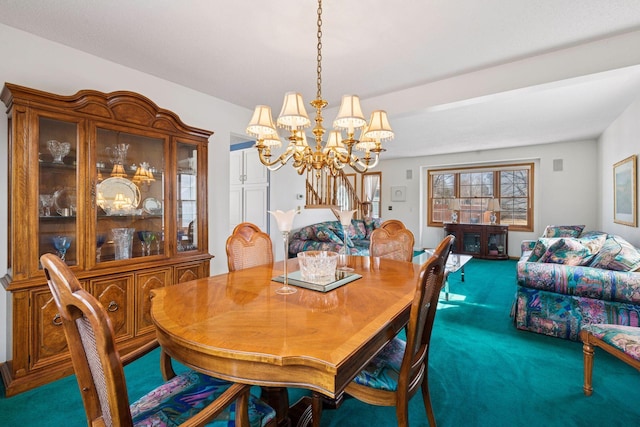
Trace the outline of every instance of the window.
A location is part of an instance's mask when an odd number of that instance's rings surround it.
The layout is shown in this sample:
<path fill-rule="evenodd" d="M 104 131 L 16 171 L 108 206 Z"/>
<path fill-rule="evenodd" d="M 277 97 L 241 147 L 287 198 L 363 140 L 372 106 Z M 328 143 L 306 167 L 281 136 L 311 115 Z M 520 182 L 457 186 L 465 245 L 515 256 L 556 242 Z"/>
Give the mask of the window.
<path fill-rule="evenodd" d="M 364 216 L 369 216 L 375 218 L 380 218 L 381 216 L 380 196 L 381 178 L 381 172 L 368 172 L 363 174 L 362 175 L 362 189 L 361 200 L 363 203 Z"/>
<path fill-rule="evenodd" d="M 428 226 L 441 226 L 445 222 L 450 221 L 454 206 L 458 214 L 458 221 L 462 223 L 490 223 L 491 212 L 487 210 L 490 200 L 494 198 L 499 200 L 500 210 L 496 212 L 497 223 L 504 225 L 509 225 L 511 230 L 528 231 L 533 231 L 532 213 L 533 209 L 532 175 L 534 164 L 525 164 L 487 166 L 472 168 L 464 168 L 433 170 L 427 171 L 428 201 Z M 459 203 L 451 203 L 455 198 Z"/>

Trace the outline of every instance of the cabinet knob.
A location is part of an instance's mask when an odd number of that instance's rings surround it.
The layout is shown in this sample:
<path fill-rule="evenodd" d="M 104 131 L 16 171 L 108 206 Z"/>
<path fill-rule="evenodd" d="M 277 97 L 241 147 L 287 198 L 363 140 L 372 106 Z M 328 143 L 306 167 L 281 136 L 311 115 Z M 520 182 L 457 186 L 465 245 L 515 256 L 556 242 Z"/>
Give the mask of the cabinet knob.
<path fill-rule="evenodd" d="M 62 322 L 60 314 L 58 314 L 60 313 L 56 314 L 52 320 L 52 324 L 55 326 L 61 326 L 62 324 Z"/>
<path fill-rule="evenodd" d="M 115 301 L 111 301 L 108 306 L 107 309 L 109 312 L 114 312 L 118 310 L 119 308 L 118 304 Z"/>

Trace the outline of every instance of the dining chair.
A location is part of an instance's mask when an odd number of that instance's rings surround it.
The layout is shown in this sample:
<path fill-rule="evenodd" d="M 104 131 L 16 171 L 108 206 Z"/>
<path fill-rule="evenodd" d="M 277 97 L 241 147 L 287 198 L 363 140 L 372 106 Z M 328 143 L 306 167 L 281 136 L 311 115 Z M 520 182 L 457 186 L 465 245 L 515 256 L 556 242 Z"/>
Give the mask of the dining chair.
<path fill-rule="evenodd" d="M 608 353 L 633 367 L 637 370 L 640 370 L 640 327 L 632 326 L 626 326 L 611 324 L 589 324 L 582 327 L 579 335 L 583 343 L 584 379 L 583 391 L 586 396 L 591 396 L 593 392 L 592 383 L 592 379 L 594 352 L 594 347 L 599 347 Z"/>
<path fill-rule="evenodd" d="M 250 425 L 271 426 L 275 424 L 275 410 L 251 395 L 249 385 L 231 383 L 192 371 L 187 371 L 175 376 L 130 405 L 124 373 L 123 364 L 131 360 L 119 356 L 116 346 L 112 324 L 106 311 L 96 298 L 84 289 L 68 266 L 54 254 L 43 254 L 40 259 L 54 300 L 59 312 L 84 406 L 89 426 L 166 426 L 170 425 L 197 426 L 207 425 L 225 427 L 233 425 L 246 427 Z M 145 347 L 151 349 L 153 344 Z"/>
<path fill-rule="evenodd" d="M 259 227 L 249 222 L 245 222 L 236 226 L 226 242 L 226 249 L 228 264 L 228 268 L 230 272 L 261 265 L 269 264 L 273 263 L 273 252 L 272 243 L 269 235 L 261 231 Z"/>
<path fill-rule="evenodd" d="M 406 341 L 396 336 L 382 349 L 345 389 L 345 393 L 369 404 L 381 406 L 395 406 L 398 425 L 402 427 L 408 426 L 408 403 L 412 396 L 421 388 L 423 399 L 430 427 L 435 427 L 436 423 L 429 392 L 428 381 L 428 359 L 431 334 L 435 318 L 439 295 L 446 276 L 446 261 L 452 247 L 454 236 L 447 236 L 439 244 L 432 255 L 421 268 L 410 312 L 410 316 L 406 331 Z M 314 426 L 319 426 L 322 409 L 322 395 L 314 392 L 312 402 L 312 417 Z"/>
<path fill-rule="evenodd" d="M 381 224 L 381 226 L 373 231 L 370 238 L 370 245 L 369 250 L 370 256 L 388 258 L 411 262 L 413 257 L 413 249 L 415 240 L 412 232 L 406 228 L 402 222 L 397 220 L 387 220 Z"/>

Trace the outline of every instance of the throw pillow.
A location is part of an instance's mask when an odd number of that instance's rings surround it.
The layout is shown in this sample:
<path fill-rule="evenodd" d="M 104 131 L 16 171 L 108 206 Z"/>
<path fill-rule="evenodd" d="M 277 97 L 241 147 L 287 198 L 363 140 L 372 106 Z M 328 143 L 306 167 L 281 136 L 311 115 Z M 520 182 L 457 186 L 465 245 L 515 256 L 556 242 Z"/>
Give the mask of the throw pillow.
<path fill-rule="evenodd" d="M 331 226 L 321 223 L 313 226 L 315 230 L 315 240 L 322 242 L 326 242 L 343 243 L 342 239 L 335 233 Z"/>
<path fill-rule="evenodd" d="M 370 239 L 371 234 L 373 230 L 380 227 L 381 223 L 381 218 L 377 218 L 365 217 L 363 221 L 365 226 L 366 233 L 365 235 L 365 239 Z"/>
<path fill-rule="evenodd" d="M 589 266 L 592 267 L 618 271 L 635 271 L 640 269 L 640 251 L 620 236 L 612 235 L 608 235 L 606 241 L 601 249 L 592 260 Z"/>
<path fill-rule="evenodd" d="M 546 238 L 561 237 L 571 237 L 578 238 L 586 225 L 548 225 L 545 229 L 542 237 Z"/>
<path fill-rule="evenodd" d="M 559 239 L 555 238 L 539 238 L 535 244 L 527 260 L 529 262 L 538 262 L 545 253 L 550 245 L 554 243 Z"/>
<path fill-rule="evenodd" d="M 539 262 L 554 263 L 574 266 L 583 265 L 587 265 L 603 245 L 606 239 L 605 234 L 591 236 L 585 239 L 561 238 L 549 246 L 542 257 L 540 257 Z"/>

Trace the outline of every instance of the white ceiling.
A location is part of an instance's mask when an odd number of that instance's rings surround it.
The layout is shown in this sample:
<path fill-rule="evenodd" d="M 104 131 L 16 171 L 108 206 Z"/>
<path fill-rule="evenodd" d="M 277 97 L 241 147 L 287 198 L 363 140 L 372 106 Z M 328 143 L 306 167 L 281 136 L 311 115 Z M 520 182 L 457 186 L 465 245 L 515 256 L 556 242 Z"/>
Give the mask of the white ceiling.
<path fill-rule="evenodd" d="M 384 0 L 325 0 L 323 7 L 322 95 L 335 110 L 342 94 L 359 93 L 366 113 L 374 109 L 387 109 L 397 138 L 388 144 L 386 158 L 476 150 L 597 137 L 640 93 L 640 0 Z M 0 22 L 251 109 L 257 104 L 269 104 L 277 115 L 285 91 L 296 90 L 309 102 L 316 96 L 316 2 L 312 0 L 274 0 L 270 1 L 206 0 L 0 0 Z M 325 113 L 325 125 L 333 119 L 334 109 Z"/>

